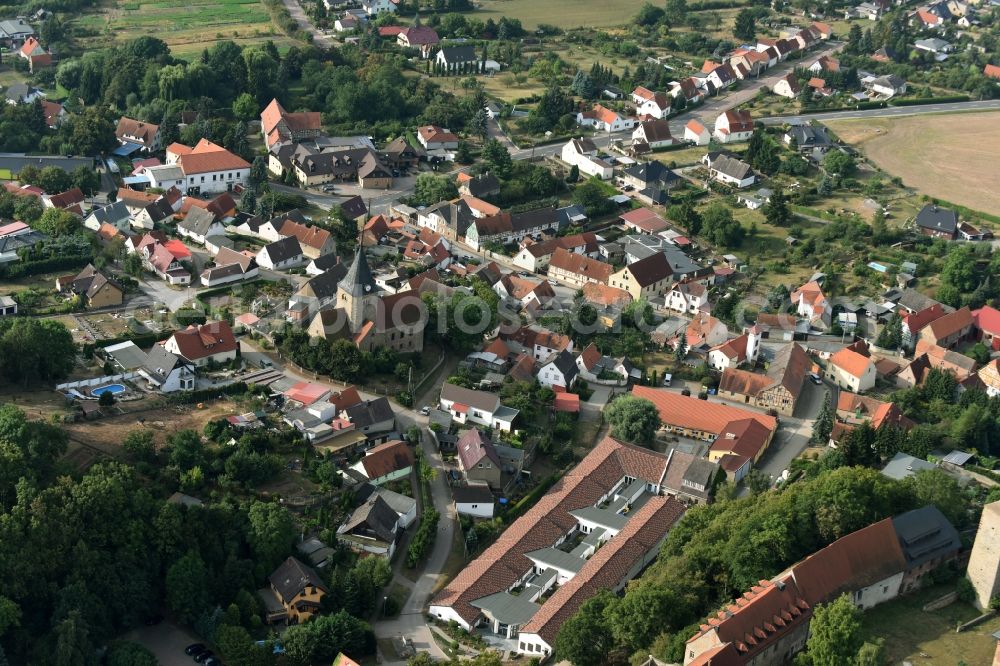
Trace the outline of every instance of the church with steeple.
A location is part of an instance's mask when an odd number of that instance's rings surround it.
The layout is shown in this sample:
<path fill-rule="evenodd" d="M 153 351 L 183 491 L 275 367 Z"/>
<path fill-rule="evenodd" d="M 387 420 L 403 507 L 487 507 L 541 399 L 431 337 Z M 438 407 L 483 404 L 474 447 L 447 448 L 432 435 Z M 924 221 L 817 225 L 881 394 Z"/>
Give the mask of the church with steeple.
<path fill-rule="evenodd" d="M 380 293 L 374 279 L 363 248 L 359 242 L 353 262 L 347 272 L 337 285 L 335 302 L 330 303 L 314 315 L 308 329 L 310 336 L 328 339 L 349 339 L 362 351 L 371 351 L 381 348 L 388 348 L 401 353 L 421 352 L 423 348 L 423 329 L 425 324 L 421 316 L 422 311 L 419 293 L 413 290 L 391 294 Z"/>

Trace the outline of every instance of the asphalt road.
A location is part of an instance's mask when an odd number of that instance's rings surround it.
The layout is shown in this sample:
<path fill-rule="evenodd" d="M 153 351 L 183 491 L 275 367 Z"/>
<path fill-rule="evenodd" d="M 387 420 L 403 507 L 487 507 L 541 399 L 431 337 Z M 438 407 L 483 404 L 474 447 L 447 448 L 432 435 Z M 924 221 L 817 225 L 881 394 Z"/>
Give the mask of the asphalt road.
<path fill-rule="evenodd" d="M 322 48 L 329 48 L 333 46 L 333 40 L 324 34 L 313 25 L 297 0 L 283 0 L 283 3 L 292 17 L 303 31 L 310 33 L 313 37 L 313 44 Z"/>
<path fill-rule="evenodd" d="M 978 111 L 993 111 L 1000 110 L 1000 99 L 936 104 L 930 104 L 877 109 L 838 111 L 799 115 L 777 116 L 759 119 L 763 124 L 768 125 L 791 123 L 807 123 L 812 120 L 828 120 L 897 117 L 931 114 L 969 112 Z"/>

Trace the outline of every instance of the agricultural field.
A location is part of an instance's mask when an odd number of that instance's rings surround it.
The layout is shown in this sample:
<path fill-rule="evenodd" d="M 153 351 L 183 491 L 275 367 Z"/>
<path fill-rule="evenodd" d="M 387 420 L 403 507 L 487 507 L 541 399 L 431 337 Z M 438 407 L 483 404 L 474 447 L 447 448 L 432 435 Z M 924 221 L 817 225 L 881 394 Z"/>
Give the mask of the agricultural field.
<path fill-rule="evenodd" d="M 987 112 L 960 115 L 927 115 L 907 117 L 827 121 L 827 125 L 844 141 L 859 148 L 867 158 L 888 174 L 900 177 L 906 185 L 921 193 L 980 211 L 990 212 L 1000 209 L 1000 191 L 996 187 L 993 161 L 1000 148 L 1000 129 L 995 122 L 997 115 Z"/>
<path fill-rule="evenodd" d="M 77 24 L 96 33 L 93 41 L 104 43 L 110 38 L 117 43 L 145 35 L 152 35 L 164 40 L 176 56 L 190 59 L 219 39 L 229 39 L 241 44 L 273 40 L 280 45 L 290 41 L 272 24 L 268 11 L 260 0 L 116 0 L 98 13 L 83 15 Z"/>
<path fill-rule="evenodd" d="M 541 24 L 554 25 L 563 29 L 579 27 L 603 28 L 623 25 L 629 22 L 647 0 L 617 0 L 613 2 L 606 0 L 547 0 L 543 2 L 536 0 L 481 0 L 474 17 L 484 21 L 490 18 L 497 20 L 505 16 L 520 19 L 525 29 L 532 29 Z"/>

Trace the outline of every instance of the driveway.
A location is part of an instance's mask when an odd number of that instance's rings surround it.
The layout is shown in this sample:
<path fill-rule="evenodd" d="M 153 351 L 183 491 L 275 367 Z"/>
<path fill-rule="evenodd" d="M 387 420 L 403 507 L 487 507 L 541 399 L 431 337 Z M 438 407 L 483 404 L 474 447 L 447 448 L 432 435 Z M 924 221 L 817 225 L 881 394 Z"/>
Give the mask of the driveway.
<path fill-rule="evenodd" d="M 284 5 L 292 17 L 303 31 L 310 33 L 313 37 L 313 44 L 323 48 L 329 49 L 334 45 L 332 39 L 321 32 L 313 25 L 297 0 L 283 0 Z"/>
<path fill-rule="evenodd" d="M 182 289 L 174 289 L 158 278 L 147 275 L 139 280 L 139 286 L 149 303 L 158 306 L 162 306 L 174 313 L 195 295 L 196 289 L 190 287 Z M 133 300 L 129 305 L 134 306 L 145 304 L 140 297 Z"/>
<path fill-rule="evenodd" d="M 835 405 L 837 394 L 835 389 L 831 390 L 827 385 L 816 385 L 808 379 L 803 383 L 802 392 L 797 403 L 794 417 L 781 417 L 779 430 L 757 467 L 775 480 L 790 466 L 791 462 L 809 446 L 816 417 L 819 413 L 823 400 L 833 400 Z"/>
<path fill-rule="evenodd" d="M 165 620 L 156 626 L 136 628 L 122 638 L 141 644 L 153 652 L 160 666 L 190 666 L 194 663 L 190 657 L 184 654 L 184 649 L 189 645 L 203 641 L 190 631 Z"/>

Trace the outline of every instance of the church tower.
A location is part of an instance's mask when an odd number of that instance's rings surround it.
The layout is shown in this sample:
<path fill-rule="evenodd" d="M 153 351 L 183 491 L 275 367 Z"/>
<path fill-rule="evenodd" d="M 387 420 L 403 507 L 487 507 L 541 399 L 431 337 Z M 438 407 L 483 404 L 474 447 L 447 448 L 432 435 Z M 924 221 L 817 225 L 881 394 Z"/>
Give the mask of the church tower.
<path fill-rule="evenodd" d="M 376 287 L 364 252 L 359 242 L 354 260 L 345 276 L 338 284 L 337 302 L 339 307 L 343 308 L 347 316 L 351 334 L 356 333 L 361 327 L 365 320 L 374 318 L 376 310 Z"/>

